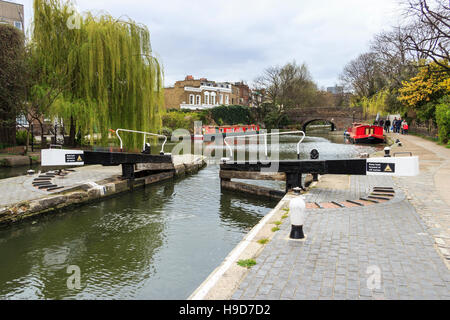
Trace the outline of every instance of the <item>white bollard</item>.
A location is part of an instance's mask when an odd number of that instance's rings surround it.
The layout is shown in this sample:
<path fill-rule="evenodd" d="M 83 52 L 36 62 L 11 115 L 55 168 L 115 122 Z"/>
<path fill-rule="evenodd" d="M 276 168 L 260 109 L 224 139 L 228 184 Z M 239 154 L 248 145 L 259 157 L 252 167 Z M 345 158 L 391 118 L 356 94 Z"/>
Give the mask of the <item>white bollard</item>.
<path fill-rule="evenodd" d="M 391 157 L 390 152 L 391 152 L 391 148 L 389 147 L 387 147 L 384 149 L 385 155 L 384 157 Z"/>
<path fill-rule="evenodd" d="M 306 217 L 306 204 L 303 198 L 300 193 L 302 188 L 295 188 L 294 191 L 297 197 L 291 200 L 289 205 L 290 213 L 290 219 L 292 227 L 291 231 L 290 238 L 296 240 L 300 240 L 305 238 L 303 231 L 303 227 Z"/>

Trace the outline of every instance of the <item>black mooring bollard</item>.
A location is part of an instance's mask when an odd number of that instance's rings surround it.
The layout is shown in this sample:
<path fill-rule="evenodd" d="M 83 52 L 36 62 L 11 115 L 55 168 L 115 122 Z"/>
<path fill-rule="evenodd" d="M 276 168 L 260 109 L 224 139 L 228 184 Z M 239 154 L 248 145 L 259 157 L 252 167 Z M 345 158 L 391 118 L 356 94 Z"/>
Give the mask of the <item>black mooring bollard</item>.
<path fill-rule="evenodd" d="M 391 152 L 391 148 L 389 147 L 387 147 L 384 149 L 385 155 L 384 157 L 391 157 L 390 152 Z"/>

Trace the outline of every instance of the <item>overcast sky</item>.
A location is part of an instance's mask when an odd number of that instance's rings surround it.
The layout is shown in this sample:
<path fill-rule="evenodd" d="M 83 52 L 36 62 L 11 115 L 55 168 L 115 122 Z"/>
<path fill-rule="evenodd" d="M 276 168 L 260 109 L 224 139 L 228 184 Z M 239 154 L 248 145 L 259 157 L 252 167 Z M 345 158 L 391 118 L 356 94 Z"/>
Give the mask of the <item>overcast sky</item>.
<path fill-rule="evenodd" d="M 319 87 L 332 86 L 338 82 L 339 75 L 346 63 L 368 49 L 369 43 L 373 35 L 396 24 L 400 17 L 399 0 L 219 0 L 87 0 L 77 0 L 75 4 L 79 11 L 106 12 L 116 17 L 125 15 L 138 22 L 147 25 L 150 31 L 153 51 L 163 64 L 165 76 L 165 86 L 171 86 L 177 80 L 181 80 L 187 75 L 192 75 L 196 78 L 204 77 L 217 81 L 236 81 L 245 80 L 250 84 L 267 67 L 274 65 L 282 65 L 289 61 L 295 60 L 299 63 L 306 63 Z M 33 0 L 16 0 L 25 5 L 26 29 L 31 25 Z"/>

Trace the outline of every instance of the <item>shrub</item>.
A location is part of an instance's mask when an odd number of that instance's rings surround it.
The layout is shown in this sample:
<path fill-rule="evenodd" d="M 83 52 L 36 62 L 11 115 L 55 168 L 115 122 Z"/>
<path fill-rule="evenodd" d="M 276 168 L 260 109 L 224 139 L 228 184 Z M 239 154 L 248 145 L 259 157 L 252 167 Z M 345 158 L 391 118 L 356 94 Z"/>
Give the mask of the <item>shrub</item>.
<path fill-rule="evenodd" d="M 212 118 L 219 125 L 238 125 L 242 124 L 247 125 L 252 123 L 250 107 L 238 105 L 233 105 L 227 106 L 223 105 L 214 108 L 210 110 Z"/>
<path fill-rule="evenodd" d="M 19 146 L 26 146 L 27 139 L 27 131 L 21 130 L 16 132 L 16 144 Z M 29 143 L 31 143 L 31 132 L 28 136 L 29 136 Z"/>
<path fill-rule="evenodd" d="M 447 96 L 439 100 L 439 103 L 436 107 L 436 122 L 438 126 L 439 134 L 439 142 L 446 144 L 450 141 L 450 96 Z"/>

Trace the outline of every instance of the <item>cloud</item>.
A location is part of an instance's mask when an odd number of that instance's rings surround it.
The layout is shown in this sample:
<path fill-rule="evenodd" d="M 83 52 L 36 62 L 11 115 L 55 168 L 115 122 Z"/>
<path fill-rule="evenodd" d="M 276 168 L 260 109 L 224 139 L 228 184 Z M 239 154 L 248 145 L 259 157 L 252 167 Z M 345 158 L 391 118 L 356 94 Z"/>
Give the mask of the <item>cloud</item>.
<path fill-rule="evenodd" d="M 115 0 L 78 0 L 75 5 L 82 11 L 107 12 L 117 17 L 125 15 L 140 23 L 147 25 L 151 33 L 152 48 L 163 64 L 165 72 L 165 81 L 168 86 L 190 74 L 219 81 L 233 81 L 246 80 L 251 83 L 267 66 L 281 65 L 289 61 L 295 60 L 300 63 L 306 62 L 318 86 L 331 86 L 335 84 L 341 71 L 347 62 L 368 49 L 369 43 L 375 33 L 396 24 L 399 14 L 398 0 L 361 1 L 357 0 L 321 0 L 317 1 L 301 0 L 244 0 L 210 1 L 198 0 L 187 1 L 181 0 L 129 0 L 125 1 Z M 27 21 L 31 16 L 32 0 L 17 1 L 26 5 Z"/>

